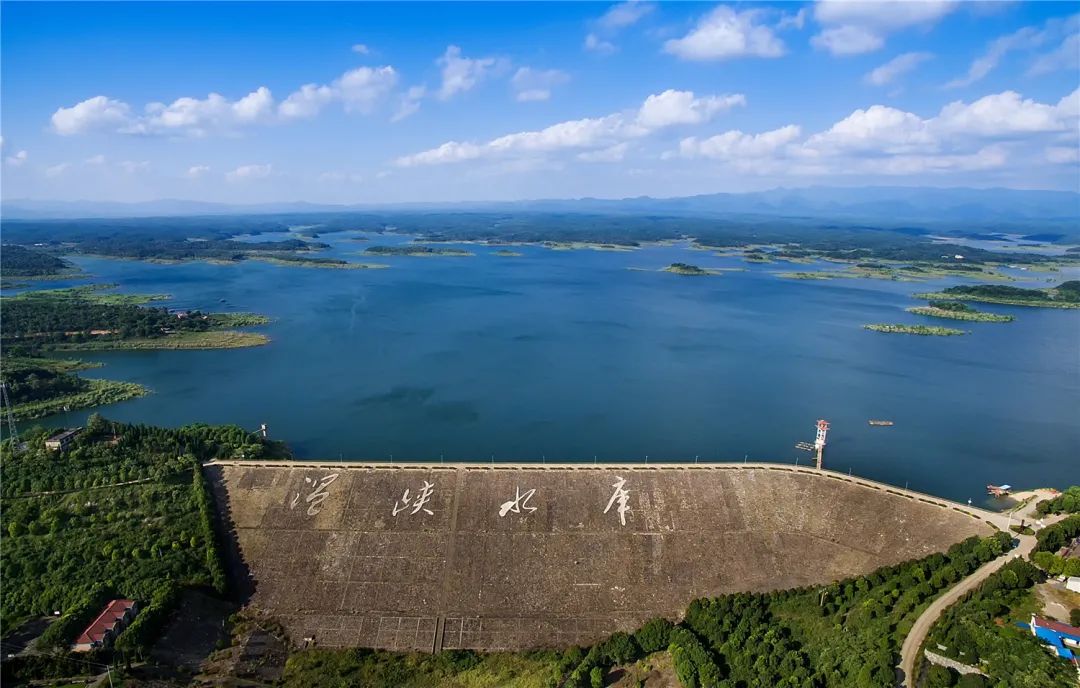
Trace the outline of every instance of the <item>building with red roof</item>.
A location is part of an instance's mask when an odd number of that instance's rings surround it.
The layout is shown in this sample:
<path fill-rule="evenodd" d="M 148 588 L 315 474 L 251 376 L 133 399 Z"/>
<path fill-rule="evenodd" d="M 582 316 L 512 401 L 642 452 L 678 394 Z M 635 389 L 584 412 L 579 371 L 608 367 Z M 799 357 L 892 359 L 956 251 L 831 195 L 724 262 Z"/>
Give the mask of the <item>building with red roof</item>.
<path fill-rule="evenodd" d="M 109 602 L 103 611 L 98 615 L 78 638 L 72 649 L 76 651 L 85 651 L 110 646 L 117 636 L 134 618 L 138 611 L 136 602 L 129 599 L 116 599 Z"/>

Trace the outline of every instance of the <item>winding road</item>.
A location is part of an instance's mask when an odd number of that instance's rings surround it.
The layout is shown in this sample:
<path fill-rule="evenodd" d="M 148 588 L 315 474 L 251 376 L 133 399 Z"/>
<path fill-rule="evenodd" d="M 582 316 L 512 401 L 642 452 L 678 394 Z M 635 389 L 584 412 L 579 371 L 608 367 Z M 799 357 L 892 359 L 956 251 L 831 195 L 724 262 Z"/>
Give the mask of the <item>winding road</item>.
<path fill-rule="evenodd" d="M 915 682 L 908 679 L 914 674 L 916 660 L 931 628 L 944 611 L 1010 561 L 1019 557 L 1025 557 L 1033 551 L 1037 542 L 1034 536 L 1019 535 L 1020 544 L 1008 553 L 985 564 L 934 601 L 918 618 L 906 637 L 901 649 L 901 657 L 900 670 L 902 674 L 900 685 L 906 688 L 914 688 Z"/>

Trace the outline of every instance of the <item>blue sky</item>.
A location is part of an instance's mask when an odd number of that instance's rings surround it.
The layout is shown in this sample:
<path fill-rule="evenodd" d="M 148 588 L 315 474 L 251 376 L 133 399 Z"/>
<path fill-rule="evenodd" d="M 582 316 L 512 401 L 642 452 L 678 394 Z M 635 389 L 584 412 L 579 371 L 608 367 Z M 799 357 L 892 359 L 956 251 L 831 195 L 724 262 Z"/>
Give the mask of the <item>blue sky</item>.
<path fill-rule="evenodd" d="M 408 3 L 390 4 L 302 3 L 2 3 L 2 197 L 120 201 L 178 198 L 233 202 L 294 201 L 360 203 L 572 197 L 668 196 L 789 186 L 878 184 L 1076 189 L 1080 186 L 1080 2 L 825 2 L 813 3 Z"/>

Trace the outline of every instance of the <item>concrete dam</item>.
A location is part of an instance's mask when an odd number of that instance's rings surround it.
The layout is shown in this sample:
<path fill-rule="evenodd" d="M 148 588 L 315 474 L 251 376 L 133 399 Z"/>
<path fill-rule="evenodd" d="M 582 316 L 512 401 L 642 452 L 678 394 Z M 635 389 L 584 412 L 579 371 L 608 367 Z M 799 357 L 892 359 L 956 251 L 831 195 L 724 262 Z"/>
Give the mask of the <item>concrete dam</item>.
<path fill-rule="evenodd" d="M 678 617 L 694 598 L 743 591 L 762 591 L 825 583 L 943 550 L 968 536 L 992 534 L 996 515 L 952 502 L 829 471 L 772 464 L 665 465 L 403 464 L 214 461 L 205 466 L 231 543 L 233 564 L 248 588 L 248 604 L 282 622 L 294 643 L 330 647 L 356 646 L 432 652 L 444 649 L 498 650 L 588 644 L 619 630 L 631 631 L 653 616 Z"/>

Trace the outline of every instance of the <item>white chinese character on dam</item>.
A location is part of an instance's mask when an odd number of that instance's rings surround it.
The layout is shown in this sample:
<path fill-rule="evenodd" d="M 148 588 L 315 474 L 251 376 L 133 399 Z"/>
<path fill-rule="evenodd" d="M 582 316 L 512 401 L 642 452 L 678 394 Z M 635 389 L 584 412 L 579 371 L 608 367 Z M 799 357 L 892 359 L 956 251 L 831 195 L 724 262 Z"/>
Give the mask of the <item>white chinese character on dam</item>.
<path fill-rule="evenodd" d="M 507 513 L 516 513 L 520 514 L 523 509 L 530 512 L 536 511 L 537 507 L 529 506 L 529 501 L 535 493 L 536 489 L 530 489 L 523 493 L 520 491 L 520 487 L 515 487 L 515 499 L 503 503 L 500 507 L 499 512 L 499 517 L 505 517 Z"/>
<path fill-rule="evenodd" d="M 308 477 L 303 478 L 305 485 L 313 485 L 312 490 L 303 500 L 308 504 L 307 513 L 310 516 L 314 516 L 320 513 L 322 503 L 328 498 L 329 494 L 326 489 L 339 477 L 339 473 L 331 473 L 318 480 Z M 295 509 L 299 503 L 302 493 L 298 491 L 290 503 L 290 509 Z"/>
<path fill-rule="evenodd" d="M 405 489 L 403 496 L 394 506 L 392 512 L 394 517 L 411 506 L 410 516 L 416 514 L 422 510 L 429 515 L 433 515 L 433 511 L 423 506 L 429 502 L 435 485 L 425 480 L 419 494 L 411 497 L 409 489 Z"/>
<path fill-rule="evenodd" d="M 626 481 L 623 477 L 617 477 L 613 486 L 615 490 L 610 499 L 604 511 L 605 514 L 609 512 L 613 506 L 617 504 L 616 512 L 618 513 L 620 519 L 621 525 L 626 526 L 626 514 L 632 512 L 628 505 L 629 497 L 629 491 L 624 488 Z"/>

